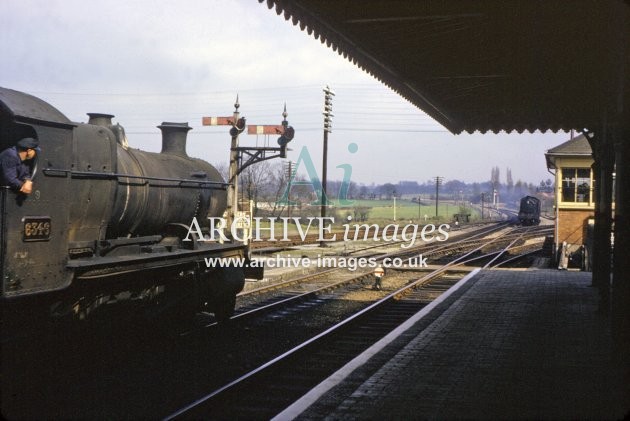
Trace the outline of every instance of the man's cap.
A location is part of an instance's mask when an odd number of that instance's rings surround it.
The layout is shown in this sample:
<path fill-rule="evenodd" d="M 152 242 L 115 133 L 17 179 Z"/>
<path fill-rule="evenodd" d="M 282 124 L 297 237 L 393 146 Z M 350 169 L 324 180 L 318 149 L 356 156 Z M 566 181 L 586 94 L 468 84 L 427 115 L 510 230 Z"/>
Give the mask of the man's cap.
<path fill-rule="evenodd" d="M 39 147 L 39 142 L 37 139 L 31 138 L 23 138 L 17 142 L 17 146 L 22 149 L 35 149 Z"/>

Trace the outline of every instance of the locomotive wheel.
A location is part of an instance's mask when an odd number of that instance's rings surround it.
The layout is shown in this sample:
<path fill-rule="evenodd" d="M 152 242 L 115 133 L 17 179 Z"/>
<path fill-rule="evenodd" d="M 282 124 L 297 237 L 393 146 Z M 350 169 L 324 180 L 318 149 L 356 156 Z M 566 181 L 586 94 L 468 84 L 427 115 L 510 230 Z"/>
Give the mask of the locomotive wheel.
<path fill-rule="evenodd" d="M 237 267 L 226 267 L 217 270 L 210 274 L 209 279 L 212 296 L 212 310 L 218 323 L 225 323 L 234 313 L 236 298 L 236 294 L 242 290 L 245 282 L 243 268 Z"/>
<path fill-rule="evenodd" d="M 236 297 L 235 294 L 232 298 L 226 298 L 225 302 L 218 303 L 214 313 L 216 319 L 218 323 L 227 323 L 234 313 Z"/>

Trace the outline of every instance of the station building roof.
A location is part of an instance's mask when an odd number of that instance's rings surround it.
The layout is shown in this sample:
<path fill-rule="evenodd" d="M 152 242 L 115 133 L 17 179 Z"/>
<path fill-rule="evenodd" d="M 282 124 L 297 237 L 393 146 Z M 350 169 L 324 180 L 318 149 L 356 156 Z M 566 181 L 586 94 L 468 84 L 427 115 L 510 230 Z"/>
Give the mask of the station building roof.
<path fill-rule="evenodd" d="M 481 0 L 431 0 L 419 1 L 397 0 L 259 0 L 374 76 L 428 114 L 452 132 L 547 131 L 593 128 L 601 123 L 604 111 L 608 120 L 628 127 L 630 118 L 630 3 L 619 0 L 517 0 L 511 1 Z"/>

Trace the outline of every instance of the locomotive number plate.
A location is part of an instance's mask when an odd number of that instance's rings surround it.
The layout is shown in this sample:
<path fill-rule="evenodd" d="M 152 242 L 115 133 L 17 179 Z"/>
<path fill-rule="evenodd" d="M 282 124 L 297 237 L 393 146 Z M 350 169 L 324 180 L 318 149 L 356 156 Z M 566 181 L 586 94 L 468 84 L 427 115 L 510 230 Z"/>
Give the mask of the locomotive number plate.
<path fill-rule="evenodd" d="M 51 227 L 51 217 L 24 217 L 23 220 L 23 226 L 24 230 L 23 235 L 23 241 L 47 241 L 50 239 Z"/>

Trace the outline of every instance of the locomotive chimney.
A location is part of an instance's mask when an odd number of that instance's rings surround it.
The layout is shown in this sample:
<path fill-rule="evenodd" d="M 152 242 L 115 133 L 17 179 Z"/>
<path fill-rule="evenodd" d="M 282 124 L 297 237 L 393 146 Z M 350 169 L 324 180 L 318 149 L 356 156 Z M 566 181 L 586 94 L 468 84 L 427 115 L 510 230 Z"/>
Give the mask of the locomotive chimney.
<path fill-rule="evenodd" d="M 88 124 L 96 125 L 98 126 L 107 127 L 112 125 L 112 118 L 114 118 L 114 115 L 109 114 L 95 113 L 88 113 L 86 114 L 90 117 L 89 118 Z"/>
<path fill-rule="evenodd" d="M 162 131 L 162 149 L 161 153 L 165 153 L 183 156 L 187 156 L 186 151 L 186 146 L 187 132 L 192 129 L 187 123 L 183 123 L 163 122 L 160 126 L 156 126 Z"/>

